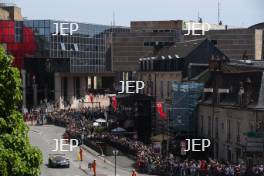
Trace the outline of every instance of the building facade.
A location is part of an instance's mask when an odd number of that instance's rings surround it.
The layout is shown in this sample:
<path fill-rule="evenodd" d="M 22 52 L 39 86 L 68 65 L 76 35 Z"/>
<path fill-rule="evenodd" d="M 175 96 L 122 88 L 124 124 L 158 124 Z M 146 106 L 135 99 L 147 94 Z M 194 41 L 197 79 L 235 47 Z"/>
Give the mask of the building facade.
<path fill-rule="evenodd" d="M 232 61 L 219 67 L 216 72 L 211 70 L 211 77 L 205 86 L 204 93 L 204 97 L 198 108 L 198 125 L 197 129 L 199 136 L 210 139 L 213 146 L 212 156 L 216 159 L 225 161 L 238 162 L 245 161 L 248 165 L 263 163 L 264 158 L 263 153 L 264 142 L 263 127 L 264 114 L 263 89 L 263 61 L 251 61 L 250 64 L 243 61 Z"/>

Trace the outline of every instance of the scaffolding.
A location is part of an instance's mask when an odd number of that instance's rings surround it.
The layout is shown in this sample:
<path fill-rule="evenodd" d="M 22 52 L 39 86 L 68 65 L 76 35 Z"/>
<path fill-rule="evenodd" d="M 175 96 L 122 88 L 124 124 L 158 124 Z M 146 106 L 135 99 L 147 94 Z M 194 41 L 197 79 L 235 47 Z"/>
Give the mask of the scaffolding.
<path fill-rule="evenodd" d="M 169 127 L 170 132 L 174 133 L 179 135 L 190 136 L 194 135 L 195 131 L 195 124 L 196 120 L 195 117 L 195 113 L 199 98 L 201 97 L 204 85 L 203 83 L 197 83 L 187 82 L 185 83 L 173 82 L 172 87 L 172 102 L 170 110 Z"/>

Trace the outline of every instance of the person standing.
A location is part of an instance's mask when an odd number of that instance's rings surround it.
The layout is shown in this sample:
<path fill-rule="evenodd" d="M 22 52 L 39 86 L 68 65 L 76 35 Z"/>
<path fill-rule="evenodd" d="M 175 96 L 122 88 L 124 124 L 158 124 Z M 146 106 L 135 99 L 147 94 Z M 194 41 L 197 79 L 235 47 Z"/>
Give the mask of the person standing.
<path fill-rule="evenodd" d="M 95 176 L 96 176 L 96 160 L 95 158 L 92 164 L 92 167 L 94 175 Z"/>
<path fill-rule="evenodd" d="M 79 153 L 80 157 L 80 161 L 83 161 L 83 152 L 82 148 L 80 148 Z"/>
<path fill-rule="evenodd" d="M 134 168 L 132 171 L 132 172 L 131 176 L 137 176 L 137 174 Z"/>

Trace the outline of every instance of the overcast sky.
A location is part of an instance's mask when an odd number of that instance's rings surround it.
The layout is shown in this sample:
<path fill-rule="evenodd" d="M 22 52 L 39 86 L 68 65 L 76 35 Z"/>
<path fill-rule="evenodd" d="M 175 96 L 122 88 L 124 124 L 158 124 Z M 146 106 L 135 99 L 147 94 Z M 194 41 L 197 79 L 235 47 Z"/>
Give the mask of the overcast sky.
<path fill-rule="evenodd" d="M 218 0 L 12 0 L 0 0 L 0 2 L 11 2 L 15 3 L 22 8 L 22 13 L 24 17 L 28 17 L 28 19 L 52 19 L 93 23 L 109 25 L 113 18 L 113 11 L 115 14 L 116 25 L 130 26 L 130 21 L 141 20 L 175 20 L 179 19 L 188 20 L 197 20 L 198 11 L 204 22 L 217 23 L 217 8 Z M 242 26 L 246 27 L 260 22 L 264 22 L 264 0 L 220 0 L 221 4 L 220 18 L 223 22 L 225 24 L 236 26 Z"/>

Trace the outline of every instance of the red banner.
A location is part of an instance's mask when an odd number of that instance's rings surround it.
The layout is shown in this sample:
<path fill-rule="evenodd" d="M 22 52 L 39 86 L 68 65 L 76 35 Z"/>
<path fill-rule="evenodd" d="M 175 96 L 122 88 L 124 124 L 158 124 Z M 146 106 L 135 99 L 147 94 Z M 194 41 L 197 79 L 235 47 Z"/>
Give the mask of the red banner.
<path fill-rule="evenodd" d="M 113 96 L 112 99 L 112 105 L 114 109 L 115 113 L 117 110 L 117 101 L 116 96 Z"/>
<path fill-rule="evenodd" d="M 89 95 L 90 102 L 93 103 L 93 95 Z"/>
<path fill-rule="evenodd" d="M 163 111 L 163 106 L 162 102 L 156 102 L 156 111 L 159 113 L 160 119 L 166 119 L 167 118 L 167 114 Z"/>

